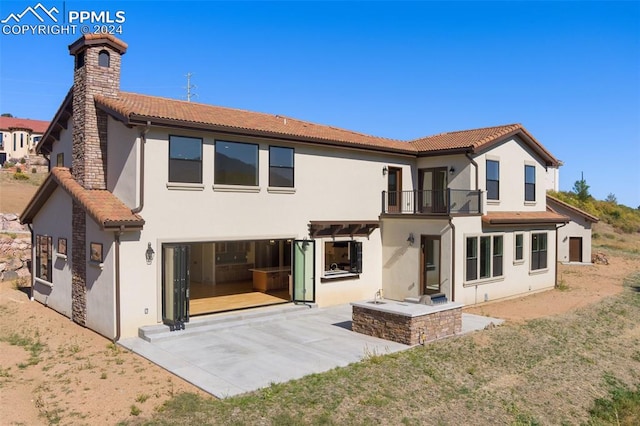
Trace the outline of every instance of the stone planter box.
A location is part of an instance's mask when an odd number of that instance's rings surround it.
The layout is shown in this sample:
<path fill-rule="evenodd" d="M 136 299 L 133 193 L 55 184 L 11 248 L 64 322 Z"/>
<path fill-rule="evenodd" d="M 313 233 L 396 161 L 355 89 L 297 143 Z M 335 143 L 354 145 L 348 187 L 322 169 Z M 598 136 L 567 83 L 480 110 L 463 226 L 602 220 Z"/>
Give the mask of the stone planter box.
<path fill-rule="evenodd" d="M 415 345 L 460 333 L 462 325 L 462 303 L 444 303 L 440 305 L 429 305 L 407 302 L 401 302 L 389 300 L 382 300 L 377 303 L 369 301 L 351 303 L 352 307 L 352 331 L 409 345 Z"/>

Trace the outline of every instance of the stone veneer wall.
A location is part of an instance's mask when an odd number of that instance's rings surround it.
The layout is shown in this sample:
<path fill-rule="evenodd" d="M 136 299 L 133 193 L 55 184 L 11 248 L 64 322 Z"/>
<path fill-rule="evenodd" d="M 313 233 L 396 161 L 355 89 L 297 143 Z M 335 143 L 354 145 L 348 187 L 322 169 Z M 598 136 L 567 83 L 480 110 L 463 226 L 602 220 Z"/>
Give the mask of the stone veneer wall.
<path fill-rule="evenodd" d="M 353 306 L 352 317 L 352 331 L 409 345 L 415 345 L 440 338 L 460 333 L 462 326 L 461 307 L 451 309 L 414 317 L 385 312 L 373 309 L 369 309 Z"/>
<path fill-rule="evenodd" d="M 84 325 L 86 324 L 86 268 L 87 261 L 86 250 L 86 214 L 83 207 L 73 200 L 73 208 L 72 212 L 73 218 L 73 224 L 72 265 L 72 320 L 79 324 Z"/>

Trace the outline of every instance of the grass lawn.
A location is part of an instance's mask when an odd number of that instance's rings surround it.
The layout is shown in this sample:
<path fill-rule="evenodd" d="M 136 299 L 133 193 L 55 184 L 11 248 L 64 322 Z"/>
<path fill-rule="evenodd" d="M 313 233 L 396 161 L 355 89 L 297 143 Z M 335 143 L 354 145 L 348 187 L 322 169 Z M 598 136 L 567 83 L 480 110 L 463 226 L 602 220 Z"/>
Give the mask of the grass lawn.
<path fill-rule="evenodd" d="M 150 420 L 137 420 L 127 424 L 157 424 L 162 425 L 189 424 L 256 424 L 279 425 L 310 424 L 441 424 L 445 425 L 478 424 L 532 425 L 537 424 L 640 424 L 640 324 L 640 271 L 626 279 L 626 290 L 619 295 L 571 313 L 520 324 L 510 324 L 470 335 L 443 340 L 400 353 L 388 355 L 371 354 L 365 361 L 341 368 L 221 401 L 186 393 L 177 395 L 159 408 Z"/>

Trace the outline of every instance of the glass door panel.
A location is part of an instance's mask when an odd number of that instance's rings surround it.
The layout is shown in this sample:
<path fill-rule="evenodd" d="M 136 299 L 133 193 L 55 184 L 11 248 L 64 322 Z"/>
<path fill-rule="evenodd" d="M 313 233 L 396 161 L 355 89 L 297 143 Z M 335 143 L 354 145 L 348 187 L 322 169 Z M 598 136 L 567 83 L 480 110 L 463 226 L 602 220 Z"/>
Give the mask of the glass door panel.
<path fill-rule="evenodd" d="M 169 325 L 171 330 L 184 329 L 186 323 L 189 319 L 189 312 L 188 308 L 189 304 L 189 245 L 163 245 L 163 284 L 162 295 L 163 303 L 162 307 L 163 317 L 163 323 Z"/>
<path fill-rule="evenodd" d="M 293 288 L 293 293 L 292 297 L 294 302 L 315 302 L 315 241 L 309 240 L 295 240 L 293 243 L 293 266 L 292 270 Z"/>
<path fill-rule="evenodd" d="M 440 292 L 440 236 L 423 236 L 421 238 L 421 246 L 422 250 L 421 257 L 421 265 L 422 269 L 421 274 L 422 288 L 423 294 L 431 294 Z"/>

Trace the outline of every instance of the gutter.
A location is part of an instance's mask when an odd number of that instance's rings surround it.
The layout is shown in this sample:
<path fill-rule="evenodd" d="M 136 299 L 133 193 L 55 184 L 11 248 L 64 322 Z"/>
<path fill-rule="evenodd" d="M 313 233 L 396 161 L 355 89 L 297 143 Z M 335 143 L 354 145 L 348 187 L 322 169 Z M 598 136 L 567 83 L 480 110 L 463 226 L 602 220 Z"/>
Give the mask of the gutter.
<path fill-rule="evenodd" d="M 132 211 L 132 213 L 136 214 L 141 212 L 144 206 L 144 179 L 145 175 L 144 171 L 145 161 L 145 155 L 146 135 L 149 130 L 151 126 L 151 122 L 147 121 L 145 126 L 140 133 L 140 138 L 141 142 L 140 147 L 140 167 L 139 198 L 139 204 Z"/>

